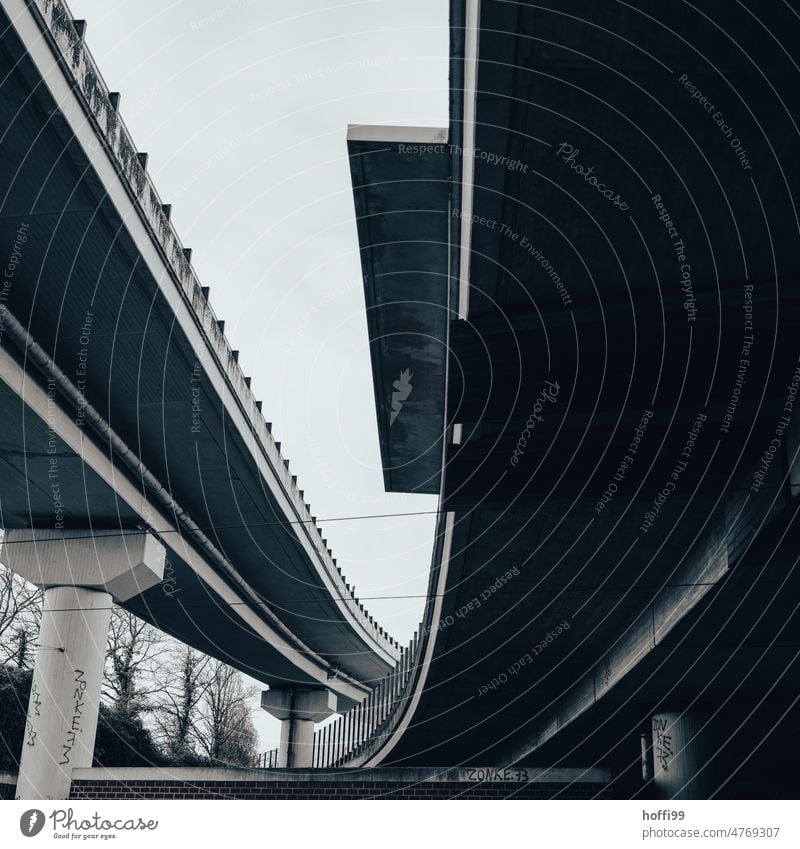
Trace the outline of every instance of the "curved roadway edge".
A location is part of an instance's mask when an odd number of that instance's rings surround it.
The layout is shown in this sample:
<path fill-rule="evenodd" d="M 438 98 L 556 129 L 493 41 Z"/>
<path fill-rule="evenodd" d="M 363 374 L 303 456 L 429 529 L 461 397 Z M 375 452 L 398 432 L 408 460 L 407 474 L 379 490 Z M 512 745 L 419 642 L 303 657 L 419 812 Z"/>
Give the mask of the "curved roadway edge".
<path fill-rule="evenodd" d="M 403 697 L 397 710 L 385 729 L 376 738 L 376 745 L 357 759 L 348 763 L 347 767 L 375 767 L 382 763 L 390 754 L 412 721 L 425 687 L 428 671 L 433 658 L 438 630 L 433 624 L 440 620 L 448 574 L 448 568 L 452 545 L 455 514 L 451 512 L 443 515 L 443 527 L 438 535 L 438 543 L 434 555 L 429 591 L 429 597 L 432 601 L 427 605 L 422 626 L 422 638 L 418 657 L 411 660 L 414 666 L 408 688 L 409 695 Z"/>
<path fill-rule="evenodd" d="M 453 175 L 460 174 L 461 179 L 452 179 L 451 208 L 463 211 L 472 205 L 472 156 L 463 157 L 460 151 L 474 148 L 474 123 L 480 11 L 480 0 L 450 0 L 450 117 L 451 171 Z M 439 631 L 434 624 L 440 620 L 448 574 L 455 522 L 455 513 L 440 514 L 429 585 L 428 598 L 422 623 L 419 655 L 411 661 L 415 664 L 407 694 L 401 700 L 396 711 L 376 739 L 374 747 L 358 758 L 348 762 L 347 767 L 376 767 L 389 756 L 412 721 L 424 689 Z M 462 320 L 466 318 L 468 308 L 469 258 L 470 227 L 452 227 L 453 216 L 449 214 L 450 228 L 450 276 L 449 309 Z M 460 425 L 449 422 L 445 390 L 444 432 L 440 500 L 441 504 L 446 482 L 445 452 L 449 441 L 460 431 Z M 449 349 L 449 321 L 445 348 Z M 449 386 L 449 376 L 446 372 L 445 386 Z M 463 222 L 466 216 L 462 214 L 458 219 Z M 467 250 L 463 250 L 465 238 Z"/>

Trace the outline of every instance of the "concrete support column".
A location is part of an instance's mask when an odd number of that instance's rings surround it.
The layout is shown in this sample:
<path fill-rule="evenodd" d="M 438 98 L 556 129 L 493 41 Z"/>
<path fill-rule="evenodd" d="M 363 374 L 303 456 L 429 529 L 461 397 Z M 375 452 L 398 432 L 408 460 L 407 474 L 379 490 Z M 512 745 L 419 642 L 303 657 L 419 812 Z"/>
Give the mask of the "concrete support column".
<path fill-rule="evenodd" d="M 80 587 L 51 587 L 46 590 L 17 786 L 17 799 L 67 799 L 69 794 L 72 769 L 92 766 L 108 628 L 113 600 L 109 593 Z"/>
<path fill-rule="evenodd" d="M 289 718 L 281 720 L 280 742 L 278 756 L 278 767 L 299 767 L 310 768 L 312 765 L 315 724 L 313 720 L 303 719 L 295 715 Z"/>
<path fill-rule="evenodd" d="M 164 573 L 165 549 L 154 537 L 144 532 L 24 529 L 6 531 L 0 554 L 0 560 L 13 571 L 46 590 L 16 793 L 19 799 L 68 799 L 73 768 L 91 766 L 97 725 L 100 692 L 112 602 L 125 601 L 159 583 Z"/>
<path fill-rule="evenodd" d="M 640 737 L 641 750 L 640 748 L 642 781 L 643 786 L 647 786 L 653 779 L 653 736 L 650 727 L 644 727 L 641 732 Z"/>
<path fill-rule="evenodd" d="M 313 763 L 313 741 L 315 725 L 337 711 L 337 696 L 329 690 L 292 689 L 282 690 L 272 688 L 262 693 L 261 707 L 281 722 L 281 733 L 278 760 L 278 767 L 303 768 L 311 768 Z"/>
<path fill-rule="evenodd" d="M 659 712 L 652 716 L 652 741 L 653 779 L 656 799 L 707 799 L 713 790 L 710 769 L 706 766 L 710 752 L 707 740 L 707 733 L 703 728 L 704 718 L 695 712 Z"/>

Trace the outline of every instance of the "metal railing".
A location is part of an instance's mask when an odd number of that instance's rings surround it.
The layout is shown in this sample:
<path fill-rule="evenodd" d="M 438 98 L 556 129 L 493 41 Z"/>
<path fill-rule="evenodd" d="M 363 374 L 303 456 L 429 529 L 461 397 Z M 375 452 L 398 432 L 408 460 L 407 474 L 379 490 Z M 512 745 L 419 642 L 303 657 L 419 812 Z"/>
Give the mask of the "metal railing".
<path fill-rule="evenodd" d="M 418 664 L 418 655 L 422 642 L 419 637 L 416 631 L 409 645 L 401 650 L 400 658 L 396 666 L 371 692 L 361 703 L 322 728 L 315 731 L 313 743 L 312 768 L 320 768 L 344 766 L 350 761 L 358 757 L 380 740 L 397 711 L 406 701 L 408 688 Z"/>
<path fill-rule="evenodd" d="M 279 749 L 275 748 L 264 752 L 259 755 L 256 762 L 256 768 L 267 769 L 273 769 L 278 767 L 278 759 Z"/>

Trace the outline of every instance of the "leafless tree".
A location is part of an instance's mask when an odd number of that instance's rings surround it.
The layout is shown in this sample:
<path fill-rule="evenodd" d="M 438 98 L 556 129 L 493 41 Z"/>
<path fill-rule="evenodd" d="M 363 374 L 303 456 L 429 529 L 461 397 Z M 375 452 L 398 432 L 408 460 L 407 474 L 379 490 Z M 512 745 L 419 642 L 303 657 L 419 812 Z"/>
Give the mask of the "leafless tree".
<path fill-rule="evenodd" d="M 152 708 L 152 698 L 159 688 L 156 679 L 158 667 L 167 650 L 166 639 L 162 632 L 140 619 L 132 613 L 119 607 L 114 607 L 109 628 L 103 684 L 103 697 L 115 710 L 131 714 L 139 714 Z"/>
<path fill-rule="evenodd" d="M 242 674 L 218 660 L 210 660 L 208 668 L 207 685 L 200 706 L 201 716 L 196 729 L 197 737 L 202 751 L 211 759 L 224 763 L 250 766 L 254 764 L 257 752 L 257 736 L 247 702 L 256 692 L 256 687 L 245 687 Z"/>
<path fill-rule="evenodd" d="M 13 663 L 19 668 L 32 668 L 38 638 L 43 596 L 42 591 L 0 564 L 0 664 Z"/>
<path fill-rule="evenodd" d="M 196 728 L 200 718 L 200 704 L 205 694 L 208 683 L 207 668 L 211 659 L 186 645 L 182 645 L 170 654 L 169 661 L 163 665 L 161 672 L 156 678 L 160 683 L 159 692 L 152 715 L 156 736 L 167 753 L 173 757 L 182 758 L 196 754 L 197 735 Z"/>

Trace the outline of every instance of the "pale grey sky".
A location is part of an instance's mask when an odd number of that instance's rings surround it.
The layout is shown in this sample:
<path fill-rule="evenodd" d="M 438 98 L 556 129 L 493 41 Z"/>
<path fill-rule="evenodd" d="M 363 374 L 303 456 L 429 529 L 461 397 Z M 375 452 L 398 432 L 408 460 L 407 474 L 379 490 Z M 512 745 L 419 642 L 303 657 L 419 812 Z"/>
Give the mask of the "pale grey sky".
<path fill-rule="evenodd" d="M 358 248 L 345 138 L 347 123 L 447 126 L 448 0 L 368 0 L 364 2 L 197 0 L 167 3 L 148 0 L 68 0 L 73 14 L 88 21 L 86 41 L 109 88 L 122 92 L 121 113 L 139 150 L 150 154 L 148 168 L 164 203 L 173 203 L 172 219 L 184 246 L 193 248 L 193 263 L 202 283 L 211 287 L 211 302 L 247 374 L 317 518 L 436 509 L 434 496 L 385 495 L 381 475 Z M 321 523 L 334 555 L 370 611 L 399 641 L 408 641 L 420 618 L 429 569 L 434 516 Z M 277 725 L 263 714 L 257 720 L 264 745 L 275 745 Z M 379 600 L 372 596 L 418 596 Z"/>

